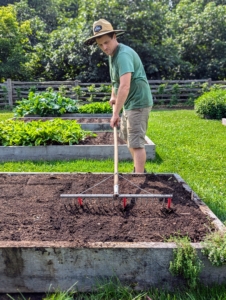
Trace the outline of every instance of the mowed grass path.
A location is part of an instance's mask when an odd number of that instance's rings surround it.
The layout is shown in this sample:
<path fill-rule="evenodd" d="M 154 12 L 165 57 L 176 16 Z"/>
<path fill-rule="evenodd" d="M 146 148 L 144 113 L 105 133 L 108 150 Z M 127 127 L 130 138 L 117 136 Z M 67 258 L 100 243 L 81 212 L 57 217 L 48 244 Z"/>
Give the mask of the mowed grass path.
<path fill-rule="evenodd" d="M 156 159 L 153 161 L 148 160 L 146 164 L 146 168 L 148 172 L 161 173 L 178 173 L 185 181 L 223 222 L 226 220 L 226 126 L 223 126 L 221 121 L 200 119 L 193 110 L 177 110 L 155 111 L 153 110 L 150 115 L 149 124 L 147 135 L 156 145 Z M 100 161 L 94 160 L 53 161 L 41 162 L 5 162 L 0 163 L 0 172 L 113 172 L 114 168 L 113 157 L 106 160 Z M 119 172 L 131 172 L 133 168 L 132 162 L 124 161 L 119 161 Z M 0 113 L 0 120 L 6 119 L 12 117 L 13 113 Z"/>
<path fill-rule="evenodd" d="M 200 119 L 193 110 L 178 110 L 176 111 L 152 112 L 149 124 L 148 134 L 156 145 L 156 150 L 157 156 L 155 162 L 148 162 L 148 170 L 154 172 L 169 172 L 178 173 L 199 196 L 213 211 L 222 221 L 226 221 L 226 126 L 223 126 L 221 121 Z"/>

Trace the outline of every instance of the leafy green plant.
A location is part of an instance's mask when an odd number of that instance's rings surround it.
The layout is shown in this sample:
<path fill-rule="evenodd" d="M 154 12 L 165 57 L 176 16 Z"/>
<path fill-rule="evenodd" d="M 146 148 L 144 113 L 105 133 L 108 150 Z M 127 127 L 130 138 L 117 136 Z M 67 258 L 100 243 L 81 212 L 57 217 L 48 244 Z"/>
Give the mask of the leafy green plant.
<path fill-rule="evenodd" d="M 178 103 L 178 96 L 175 94 L 173 94 L 170 99 L 170 101 L 169 106 L 170 106 L 174 105 Z"/>
<path fill-rule="evenodd" d="M 101 101 L 105 102 L 109 100 L 110 99 L 110 95 L 112 90 L 112 86 L 110 85 L 101 84 L 99 88 L 96 88 L 96 92 L 99 93 L 104 93 L 105 97 L 104 95 L 103 98 L 102 97 Z"/>
<path fill-rule="evenodd" d="M 199 279 L 199 275 L 201 271 L 202 265 L 202 263 L 200 259 L 199 259 L 195 248 L 193 248 L 188 237 L 184 237 L 178 238 L 174 237 L 169 240 L 176 243 L 177 247 L 173 252 L 174 256 L 174 260 L 170 262 L 170 266 L 169 269 L 172 274 L 177 276 L 179 275 L 183 276 L 183 278 L 187 280 L 188 285 L 192 288 L 196 287 Z"/>
<path fill-rule="evenodd" d="M 54 90 L 53 87 L 48 87 L 47 86 L 46 91 L 51 93 L 55 91 Z M 31 89 L 31 91 L 32 91 L 32 90 Z M 34 91 L 35 93 L 35 90 Z"/>
<path fill-rule="evenodd" d="M 110 94 L 111 92 L 111 85 L 101 84 L 99 88 L 96 87 L 95 84 L 93 84 L 89 86 L 88 85 L 87 90 L 88 92 L 92 94 L 87 98 L 87 101 L 91 102 L 95 101 L 96 95 L 96 93 L 101 93 Z M 78 98 L 83 97 L 87 95 L 87 91 L 86 93 L 79 85 L 77 86 L 72 88 L 72 91 L 74 91 Z M 100 100 L 104 102 L 108 100 L 109 97 L 105 96 Z M 98 101 L 100 101 L 99 99 Z"/>
<path fill-rule="evenodd" d="M 159 85 L 156 93 L 158 94 L 156 95 L 161 95 L 161 98 L 158 99 L 157 104 L 162 105 L 164 105 L 164 99 L 162 95 L 166 93 L 167 95 L 167 91 L 164 89 L 166 89 L 168 85 L 167 83 L 165 84 L 161 84 Z M 156 99 L 155 96 L 154 99 Z"/>
<path fill-rule="evenodd" d="M 0 85 L 0 89 L 2 89 L 3 93 L 3 97 L 4 101 L 7 101 L 7 97 L 8 93 L 7 87 L 2 85 L 1 87 Z"/>
<path fill-rule="evenodd" d="M 96 95 L 95 94 L 91 94 L 87 99 L 87 101 L 92 102 L 95 100 Z"/>
<path fill-rule="evenodd" d="M 109 85 L 101 84 L 99 88 L 96 89 L 97 92 L 107 93 L 111 93 L 112 87 L 113 86 Z"/>
<path fill-rule="evenodd" d="M 186 102 L 187 105 L 192 106 L 194 105 L 195 98 L 195 94 L 194 93 L 190 93 L 190 94 L 187 101 Z"/>
<path fill-rule="evenodd" d="M 179 94 L 180 92 L 180 88 L 179 84 L 174 84 L 172 87 L 172 93 L 175 94 Z"/>
<path fill-rule="evenodd" d="M 109 99 L 109 96 L 103 96 L 103 99 L 97 98 L 97 94 L 100 93 L 102 94 L 98 96 L 102 96 L 104 93 L 104 95 L 109 94 L 111 93 L 111 85 L 109 85 L 101 84 L 99 88 L 96 87 L 95 84 L 93 84 L 87 87 L 88 94 L 90 94 L 88 98 L 87 96 L 87 101 L 92 102 L 97 101 L 95 102 L 101 101 L 105 102 L 106 101 Z M 77 95 L 80 96 L 81 94 L 81 89 L 80 87 L 76 87 L 76 91 L 74 87 L 74 91 L 75 90 Z M 87 95 L 87 93 L 83 92 L 83 96 Z"/>
<path fill-rule="evenodd" d="M 29 92 L 35 92 L 33 93 L 37 92 L 37 87 L 35 86 L 31 86 L 29 90 Z M 50 90 L 48 91 L 53 91 L 53 89 L 51 88 L 49 88 Z M 46 89 L 47 91 L 48 89 L 48 88 Z"/>
<path fill-rule="evenodd" d="M 63 95 L 61 96 L 66 97 L 67 89 L 67 87 L 63 85 L 59 86 L 58 90 L 60 95 Z"/>
<path fill-rule="evenodd" d="M 21 101 L 17 101 L 17 105 L 14 110 L 15 117 L 21 117 L 25 116 L 29 114 L 44 116 L 52 115 L 55 116 L 59 116 L 65 113 L 71 113 L 78 112 L 77 103 L 76 101 L 69 98 L 63 97 L 60 93 L 48 91 L 40 93 L 35 93 L 31 91 L 28 96 L 28 99 L 22 99 Z"/>
<path fill-rule="evenodd" d="M 87 89 L 89 93 L 93 93 L 87 98 L 87 101 L 92 102 L 95 100 L 96 95 L 94 94 L 97 90 L 96 89 L 95 84 L 93 84 L 89 86 L 88 85 Z"/>
<path fill-rule="evenodd" d="M 212 264 L 212 265 L 219 266 L 226 264 L 226 232 L 215 232 L 210 234 L 209 234 L 202 243 L 203 248 L 202 248 L 201 252 L 208 257 L 208 258 Z"/>
<path fill-rule="evenodd" d="M 90 92 L 96 92 L 96 89 L 95 84 L 93 84 L 89 86 L 88 85 L 87 90 Z"/>
<path fill-rule="evenodd" d="M 174 84 L 172 87 L 172 95 L 170 101 L 170 105 L 174 105 L 178 103 L 180 91 L 180 87 L 179 84 Z"/>
<path fill-rule="evenodd" d="M 195 82 L 191 82 L 189 86 L 189 88 L 193 89 L 193 87 L 194 89 L 196 85 Z"/>
<path fill-rule="evenodd" d="M 83 91 L 81 87 L 81 86 L 78 85 L 74 87 L 73 86 L 72 91 L 76 93 L 74 94 L 76 94 L 78 98 L 86 95 L 86 92 Z"/>
<path fill-rule="evenodd" d="M 109 96 L 105 96 L 100 100 L 104 102 L 105 102 L 109 100 L 111 98 Z"/>
<path fill-rule="evenodd" d="M 210 88 L 208 82 L 206 82 L 202 84 L 202 93 L 204 93 L 210 90 Z"/>
<path fill-rule="evenodd" d="M 109 103 L 110 102 L 96 102 L 94 103 L 86 104 L 80 107 L 79 108 L 79 113 L 112 113 L 112 108 Z"/>
<path fill-rule="evenodd" d="M 165 90 L 165 89 L 167 86 L 167 84 L 161 84 L 158 86 L 157 93 L 158 94 L 164 94 Z"/>
<path fill-rule="evenodd" d="M 58 118 L 42 122 L 41 120 L 36 121 L 26 122 L 19 120 L 8 120 L 0 122 L 0 145 L 5 146 L 29 146 L 52 145 L 72 145 L 77 144 L 81 141 L 88 137 L 95 137 L 96 135 L 90 131 L 86 131 L 82 130 L 81 125 L 76 122 L 76 120 L 64 120 Z"/>
<path fill-rule="evenodd" d="M 20 99 L 21 97 L 21 88 L 16 88 L 16 90 L 17 98 Z"/>
<path fill-rule="evenodd" d="M 220 119 L 224 117 L 226 117 L 226 90 L 219 89 L 214 87 L 210 91 L 205 93 L 199 97 L 195 100 L 195 111 L 201 118 L 216 119 Z"/>

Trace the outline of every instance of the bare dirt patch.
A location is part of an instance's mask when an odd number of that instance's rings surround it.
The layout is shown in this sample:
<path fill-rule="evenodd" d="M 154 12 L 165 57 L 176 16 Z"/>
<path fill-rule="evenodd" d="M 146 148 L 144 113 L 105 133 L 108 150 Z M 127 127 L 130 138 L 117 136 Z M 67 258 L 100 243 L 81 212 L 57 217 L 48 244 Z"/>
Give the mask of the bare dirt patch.
<path fill-rule="evenodd" d="M 192 242 L 201 242 L 209 231 L 214 230 L 210 217 L 205 215 L 191 198 L 191 193 L 185 190 L 181 183 L 178 183 L 174 176 L 168 175 L 144 174 L 119 174 L 119 186 L 120 194 L 142 194 L 147 192 L 153 194 L 173 194 L 171 206 L 172 210 L 168 211 L 167 206 L 167 199 L 147 198 L 131 201 L 128 196 L 125 209 L 122 200 L 110 198 L 82 199 L 81 207 L 77 198 L 61 198 L 60 194 L 76 194 L 85 192 L 89 194 L 113 194 L 113 174 L 96 174 L 92 173 L 78 174 L 74 173 L 68 174 L 40 174 L 0 174 L 0 187 L 1 191 L 0 198 L 0 240 L 5 241 L 68 241 L 83 247 L 89 242 L 163 242 L 171 236 L 189 236 Z"/>
<path fill-rule="evenodd" d="M 97 135 L 94 137 L 87 137 L 84 141 L 80 141 L 79 144 L 79 145 L 83 144 L 92 145 L 114 145 L 114 136 L 113 132 L 93 132 Z M 118 142 L 117 140 L 118 145 L 122 145 L 126 144 L 126 142 L 120 138 L 118 136 Z"/>

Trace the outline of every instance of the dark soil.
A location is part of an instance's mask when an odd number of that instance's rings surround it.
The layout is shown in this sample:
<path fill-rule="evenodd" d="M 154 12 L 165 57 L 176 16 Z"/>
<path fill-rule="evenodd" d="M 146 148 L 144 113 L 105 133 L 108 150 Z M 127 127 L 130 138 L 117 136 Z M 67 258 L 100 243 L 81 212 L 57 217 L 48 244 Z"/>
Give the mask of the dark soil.
<path fill-rule="evenodd" d="M 168 199 L 146 198 L 139 198 L 135 199 L 127 198 L 125 208 L 121 198 L 116 199 L 110 198 L 100 198 L 82 199 L 82 206 L 76 197 L 72 198 L 61 198 L 60 194 L 76 194 L 80 193 L 95 194 L 113 194 L 114 180 L 113 174 L 78 173 L 54 174 L 13 174 L 0 174 L 0 241 L 66 241 L 78 246 L 88 246 L 88 242 L 162 242 L 171 236 L 189 236 L 192 242 L 201 242 L 210 230 L 214 230 L 209 217 L 205 215 L 191 198 L 191 193 L 185 190 L 181 183 L 178 183 L 174 176 L 149 174 L 119 174 L 119 194 L 164 194 L 173 194 L 172 203 L 168 209 Z"/>
<path fill-rule="evenodd" d="M 96 135 L 96 137 L 87 137 L 84 141 L 80 141 L 79 144 L 79 145 L 83 144 L 92 145 L 114 145 L 114 136 L 113 132 L 94 132 Z M 126 142 L 120 138 L 118 136 L 118 145 L 122 145 L 127 143 Z"/>

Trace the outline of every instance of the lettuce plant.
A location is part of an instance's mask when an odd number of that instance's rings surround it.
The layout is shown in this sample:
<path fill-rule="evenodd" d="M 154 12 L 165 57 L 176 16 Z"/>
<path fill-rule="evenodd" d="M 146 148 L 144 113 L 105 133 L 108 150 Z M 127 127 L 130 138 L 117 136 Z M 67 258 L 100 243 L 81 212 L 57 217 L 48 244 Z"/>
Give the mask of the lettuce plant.
<path fill-rule="evenodd" d="M 81 141 L 88 137 L 94 137 L 97 135 L 91 132 L 83 130 L 76 120 L 63 120 L 59 118 L 56 118 L 51 120 L 45 121 L 38 120 L 38 121 L 25 122 L 20 120 L 7 120 L 0 122 L 0 146 L 29 146 L 52 145 L 72 145 L 77 144 Z"/>
<path fill-rule="evenodd" d="M 51 91 L 48 91 L 40 93 L 36 93 L 32 91 L 28 94 L 28 99 L 22 99 L 21 101 L 17 101 L 17 105 L 14 109 L 14 117 L 22 117 L 28 115 L 50 116 L 59 116 L 65 113 L 74 113 L 78 112 L 77 101 L 63 96 L 59 93 Z"/>

